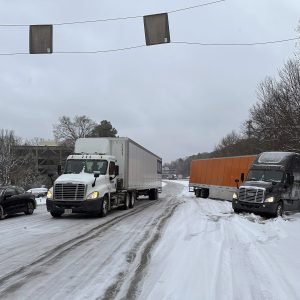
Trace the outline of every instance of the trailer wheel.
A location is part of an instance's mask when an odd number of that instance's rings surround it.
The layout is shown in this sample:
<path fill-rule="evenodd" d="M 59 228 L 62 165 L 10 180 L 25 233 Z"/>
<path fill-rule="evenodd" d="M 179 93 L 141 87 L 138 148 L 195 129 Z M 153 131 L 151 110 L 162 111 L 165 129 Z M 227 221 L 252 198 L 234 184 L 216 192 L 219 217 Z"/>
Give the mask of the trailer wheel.
<path fill-rule="evenodd" d="M 133 208 L 135 204 L 136 196 L 136 192 L 132 192 L 130 195 L 130 199 L 129 208 Z"/>
<path fill-rule="evenodd" d="M 156 189 L 150 189 L 149 192 L 149 200 L 157 200 L 158 198 L 158 190 Z"/>
<path fill-rule="evenodd" d="M 237 214 L 239 214 L 241 211 L 237 209 L 234 209 L 234 213 Z"/>
<path fill-rule="evenodd" d="M 201 197 L 204 198 L 208 198 L 209 194 L 209 189 L 201 189 Z"/>
<path fill-rule="evenodd" d="M 149 200 L 154 200 L 154 196 L 153 189 L 150 189 L 148 193 L 149 197 Z"/>
<path fill-rule="evenodd" d="M 195 195 L 197 198 L 201 197 L 201 189 L 196 189 L 195 191 Z"/>
<path fill-rule="evenodd" d="M 127 192 L 125 195 L 124 208 L 124 210 L 126 210 L 130 207 L 130 203 L 131 199 L 130 193 Z"/>

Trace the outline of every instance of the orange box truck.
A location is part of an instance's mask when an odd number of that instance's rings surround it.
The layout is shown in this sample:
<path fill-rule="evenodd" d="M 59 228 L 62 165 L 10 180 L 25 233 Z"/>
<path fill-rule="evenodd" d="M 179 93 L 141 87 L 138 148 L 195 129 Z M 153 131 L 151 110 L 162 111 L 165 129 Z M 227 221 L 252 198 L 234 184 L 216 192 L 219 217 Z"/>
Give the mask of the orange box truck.
<path fill-rule="evenodd" d="M 237 192 L 239 186 L 239 182 L 243 182 L 253 161 L 254 161 L 257 155 L 248 155 L 246 156 L 229 157 L 205 159 L 192 160 L 190 168 L 189 191 L 194 192 L 196 197 L 219 199 L 232 201 L 233 193 Z"/>

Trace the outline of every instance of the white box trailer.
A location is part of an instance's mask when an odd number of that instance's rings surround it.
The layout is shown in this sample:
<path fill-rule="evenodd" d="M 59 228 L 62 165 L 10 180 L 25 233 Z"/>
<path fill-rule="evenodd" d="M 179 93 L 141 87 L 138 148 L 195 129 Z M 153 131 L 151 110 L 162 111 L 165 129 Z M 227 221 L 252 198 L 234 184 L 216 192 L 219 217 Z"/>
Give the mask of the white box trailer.
<path fill-rule="evenodd" d="M 152 189 L 161 189 L 162 185 L 161 177 L 162 171 L 162 159 L 132 140 L 126 137 L 122 137 L 118 138 L 81 138 L 76 141 L 75 146 L 75 153 L 79 154 L 84 153 L 94 154 L 96 153 L 100 154 L 111 155 L 116 158 L 116 163 L 119 167 L 119 175 L 118 175 L 122 188 L 130 190 L 135 189 L 135 190 Z"/>
<path fill-rule="evenodd" d="M 156 200 L 162 187 L 162 159 L 132 140 L 126 137 L 120 137 L 118 138 L 81 138 L 76 141 L 75 145 L 74 154 L 68 156 L 66 164 L 65 173 L 55 180 L 53 190 L 49 192 L 49 196 L 47 200 L 47 208 L 54 217 L 58 217 L 65 212 L 90 212 L 97 213 L 102 216 L 106 215 L 107 211 L 115 207 L 122 206 L 126 209 L 133 207 L 136 199 L 139 195 L 146 195 L 152 200 Z M 81 192 L 78 198 L 78 191 Z"/>

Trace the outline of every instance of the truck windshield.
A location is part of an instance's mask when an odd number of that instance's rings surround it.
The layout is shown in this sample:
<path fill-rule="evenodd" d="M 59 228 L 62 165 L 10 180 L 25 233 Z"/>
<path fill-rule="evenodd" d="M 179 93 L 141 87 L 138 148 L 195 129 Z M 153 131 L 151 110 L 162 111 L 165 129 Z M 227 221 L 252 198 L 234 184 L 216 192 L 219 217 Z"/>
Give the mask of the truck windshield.
<path fill-rule="evenodd" d="M 258 181 L 277 182 L 282 182 L 283 178 L 283 173 L 282 171 L 272 170 L 250 170 L 247 177 L 247 181 Z"/>
<path fill-rule="evenodd" d="M 91 174 L 95 171 L 99 171 L 101 175 L 105 175 L 107 170 L 108 162 L 105 160 L 94 160 L 90 159 L 86 160 L 82 160 L 68 159 L 67 162 L 65 170 L 65 174 L 78 174 L 82 172 L 88 173 L 92 173 Z"/>

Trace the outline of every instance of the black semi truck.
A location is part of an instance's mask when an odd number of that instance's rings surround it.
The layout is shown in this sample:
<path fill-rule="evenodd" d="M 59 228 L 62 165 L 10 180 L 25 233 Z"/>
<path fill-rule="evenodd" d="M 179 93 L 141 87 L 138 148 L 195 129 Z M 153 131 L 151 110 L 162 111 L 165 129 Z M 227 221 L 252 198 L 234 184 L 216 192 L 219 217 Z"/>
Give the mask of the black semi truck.
<path fill-rule="evenodd" d="M 280 216 L 285 212 L 300 211 L 300 154 L 292 152 L 263 152 L 256 157 L 249 170 L 246 180 L 242 183 L 237 192 L 233 194 L 232 206 L 235 213 L 244 212 L 242 211 L 266 215 L 270 215 L 275 217 Z"/>

